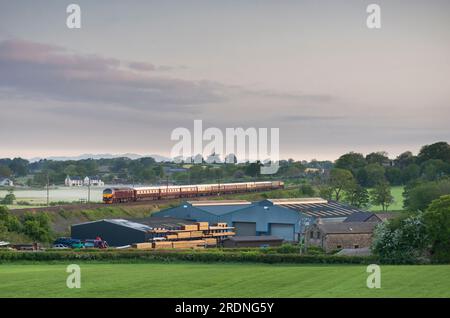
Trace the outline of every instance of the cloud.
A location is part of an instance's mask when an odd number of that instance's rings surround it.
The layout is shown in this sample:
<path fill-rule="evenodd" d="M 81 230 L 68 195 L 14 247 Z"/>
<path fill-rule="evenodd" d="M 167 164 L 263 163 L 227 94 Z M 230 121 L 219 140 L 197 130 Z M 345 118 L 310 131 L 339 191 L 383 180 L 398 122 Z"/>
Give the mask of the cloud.
<path fill-rule="evenodd" d="M 46 98 L 50 99 L 77 102 L 102 103 L 132 107 L 154 109 L 160 111 L 196 107 L 206 103 L 223 101 L 227 98 L 222 95 L 215 84 L 205 81 L 191 81 L 159 76 L 150 76 L 134 72 L 122 66 L 124 63 L 117 59 L 77 53 L 62 47 L 20 40 L 7 40 L 0 43 L 0 89 L 7 90 L 11 93 L 20 93 L 23 97 L 32 98 Z M 144 70 L 159 69 L 150 63 L 130 62 L 127 67 Z"/>
<path fill-rule="evenodd" d="M 141 72 L 160 71 L 170 71 L 176 69 L 184 69 L 185 67 L 176 66 L 176 67 L 164 65 L 161 65 L 157 66 L 153 64 L 144 62 L 131 62 L 127 65 L 129 69 L 130 69 Z"/>

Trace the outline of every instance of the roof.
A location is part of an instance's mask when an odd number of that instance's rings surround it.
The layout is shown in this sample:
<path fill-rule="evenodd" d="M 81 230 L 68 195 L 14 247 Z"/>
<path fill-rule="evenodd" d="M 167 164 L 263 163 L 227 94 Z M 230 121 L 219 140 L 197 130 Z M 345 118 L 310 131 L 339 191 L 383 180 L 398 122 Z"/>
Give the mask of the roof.
<path fill-rule="evenodd" d="M 213 206 L 222 205 L 220 206 L 229 205 L 234 205 L 251 204 L 251 202 L 244 200 L 201 200 L 199 201 L 186 201 L 193 206 Z"/>
<path fill-rule="evenodd" d="M 229 240 L 237 242 L 256 242 L 275 241 L 283 241 L 283 238 L 281 238 L 277 236 L 267 236 L 261 235 L 263 236 L 235 236 L 228 238 Z"/>
<path fill-rule="evenodd" d="M 399 216 L 399 214 L 397 213 L 390 213 L 384 212 L 382 213 L 374 213 L 377 217 L 383 221 L 395 218 Z"/>
<path fill-rule="evenodd" d="M 377 224 L 376 222 L 338 222 L 334 223 L 329 223 L 317 224 L 317 227 L 325 234 L 368 234 L 372 233 L 374 229 Z"/>
<path fill-rule="evenodd" d="M 253 205 L 251 202 L 242 200 L 220 200 L 208 201 L 191 201 L 185 202 L 190 205 L 194 208 L 198 209 L 202 211 L 216 215 L 222 215 L 249 207 Z"/>
<path fill-rule="evenodd" d="M 271 202 L 275 205 L 292 204 L 302 204 L 321 203 L 328 203 L 328 201 L 324 199 L 317 197 L 313 197 L 309 198 L 295 198 L 275 199 L 268 199 L 267 201 Z"/>
<path fill-rule="evenodd" d="M 356 212 L 365 212 L 353 207 L 334 201 L 328 201 L 323 199 L 317 198 L 302 198 L 300 199 L 291 199 L 284 201 L 278 201 L 271 200 L 272 202 L 276 202 L 276 206 L 277 205 L 291 209 L 301 213 L 308 216 L 316 218 L 338 218 L 347 217 L 352 214 Z"/>
<path fill-rule="evenodd" d="M 176 218 L 170 217 L 161 217 L 152 216 L 144 218 L 136 219 L 129 220 L 131 221 L 143 224 L 153 228 L 175 229 L 179 228 L 184 225 L 195 224 L 195 222 L 190 220 Z"/>
<path fill-rule="evenodd" d="M 369 219 L 374 216 L 376 216 L 376 214 L 371 212 L 355 212 L 347 217 L 344 221 L 345 222 L 365 222 Z"/>
<path fill-rule="evenodd" d="M 150 231 L 152 228 L 144 224 L 138 223 L 131 221 L 123 219 L 104 219 L 100 220 L 88 222 L 77 224 L 71 225 L 73 226 L 77 226 L 96 223 L 105 222 L 109 223 L 113 223 L 113 224 L 126 227 L 145 232 Z"/>

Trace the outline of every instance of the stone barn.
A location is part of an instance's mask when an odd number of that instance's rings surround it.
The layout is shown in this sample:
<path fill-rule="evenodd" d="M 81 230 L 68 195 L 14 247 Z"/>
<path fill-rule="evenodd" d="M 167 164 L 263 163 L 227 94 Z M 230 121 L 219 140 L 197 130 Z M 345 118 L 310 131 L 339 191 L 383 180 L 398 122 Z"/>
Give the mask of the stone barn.
<path fill-rule="evenodd" d="M 307 245 L 320 247 L 327 252 L 340 249 L 352 249 L 367 248 L 371 246 L 373 233 L 374 229 L 378 222 L 341 222 L 339 223 L 318 223 L 314 224 L 307 229 L 306 238 Z"/>

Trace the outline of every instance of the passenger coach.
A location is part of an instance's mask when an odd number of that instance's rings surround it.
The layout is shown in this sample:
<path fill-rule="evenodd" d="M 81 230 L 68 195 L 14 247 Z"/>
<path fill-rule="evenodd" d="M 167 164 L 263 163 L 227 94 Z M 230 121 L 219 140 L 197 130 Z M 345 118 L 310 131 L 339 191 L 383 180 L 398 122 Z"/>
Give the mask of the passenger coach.
<path fill-rule="evenodd" d="M 108 188 L 103 191 L 103 203 L 120 203 L 131 202 L 141 200 L 155 200 L 175 198 L 183 198 L 221 194 L 241 193 L 248 192 L 270 190 L 284 188 L 284 182 L 280 181 L 264 181 L 260 182 L 229 183 L 219 184 L 206 184 L 194 185 L 172 186 L 147 187 L 127 188 Z"/>

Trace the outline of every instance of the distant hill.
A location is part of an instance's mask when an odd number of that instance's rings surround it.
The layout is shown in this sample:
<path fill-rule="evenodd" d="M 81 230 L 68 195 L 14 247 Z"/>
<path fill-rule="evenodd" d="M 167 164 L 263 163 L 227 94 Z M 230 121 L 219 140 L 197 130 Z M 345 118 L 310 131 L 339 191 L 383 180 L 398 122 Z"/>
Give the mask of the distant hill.
<path fill-rule="evenodd" d="M 110 159 L 124 157 L 129 158 L 133 160 L 145 157 L 150 157 L 154 158 L 158 162 L 167 161 L 171 161 L 170 158 L 154 154 L 146 155 L 142 155 L 131 153 L 124 154 L 84 154 L 77 156 L 59 156 L 41 157 L 37 157 L 29 159 L 30 162 L 35 162 L 44 159 L 58 161 L 78 160 L 93 159 Z"/>

